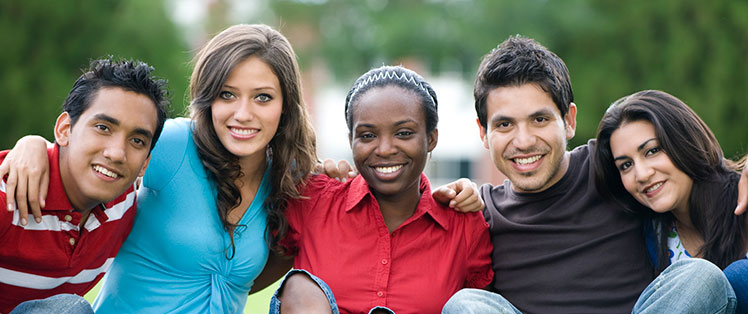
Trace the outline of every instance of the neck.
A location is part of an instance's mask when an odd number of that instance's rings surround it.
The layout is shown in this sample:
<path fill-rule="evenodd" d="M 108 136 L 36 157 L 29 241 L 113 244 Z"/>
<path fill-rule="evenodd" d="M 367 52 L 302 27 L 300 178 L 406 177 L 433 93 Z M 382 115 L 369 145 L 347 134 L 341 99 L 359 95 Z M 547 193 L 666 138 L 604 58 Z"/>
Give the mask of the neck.
<path fill-rule="evenodd" d="M 244 175 L 239 179 L 245 182 L 248 180 L 252 181 L 257 180 L 258 185 L 262 177 L 266 168 L 267 163 L 267 159 L 264 151 L 261 155 L 259 153 L 257 157 L 253 156 L 241 159 L 239 163 L 241 170 Z"/>
<path fill-rule="evenodd" d="M 392 232 L 404 222 L 413 215 L 419 202 L 421 197 L 420 184 L 420 179 L 415 186 L 415 189 L 410 188 L 403 192 L 393 196 L 380 195 L 373 191 L 383 217 L 390 233 Z"/>
<path fill-rule="evenodd" d="M 671 211 L 675 219 L 675 221 L 678 225 L 677 228 L 683 228 L 691 230 L 696 230 L 692 223 L 690 216 L 690 212 L 687 206 L 684 208 L 676 208 Z"/>
<path fill-rule="evenodd" d="M 67 166 L 69 159 L 67 155 L 65 147 L 59 147 L 59 151 L 58 162 L 61 179 L 66 196 L 75 211 L 83 213 L 84 215 L 91 211 L 96 205 L 101 203 L 96 200 L 90 199 L 83 196 L 68 167 Z"/>

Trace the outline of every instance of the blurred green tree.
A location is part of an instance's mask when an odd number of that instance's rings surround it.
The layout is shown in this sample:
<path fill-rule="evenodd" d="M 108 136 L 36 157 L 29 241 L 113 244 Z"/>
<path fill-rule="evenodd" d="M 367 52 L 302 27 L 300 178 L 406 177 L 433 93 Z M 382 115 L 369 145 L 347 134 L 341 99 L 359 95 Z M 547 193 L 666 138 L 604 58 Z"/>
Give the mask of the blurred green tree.
<path fill-rule="evenodd" d="M 268 2 L 273 14 L 258 14 L 259 21 L 271 24 L 275 22 L 294 45 L 303 65 L 321 59 L 341 83 L 349 84 L 354 77 L 374 66 L 416 58 L 435 73 L 447 71 L 462 73 L 466 80 L 472 81 L 481 57 L 510 35 L 520 34 L 534 38 L 564 59 L 569 67 L 579 110 L 577 134 L 570 145 L 575 146 L 594 136 L 599 120 L 610 102 L 641 89 L 662 89 L 680 98 L 692 107 L 712 128 L 729 157 L 748 151 L 748 132 L 742 123 L 748 122 L 748 106 L 742 104 L 744 91 L 748 86 L 748 2 L 723 0 L 709 1 L 657 1 L 641 0 L 619 1 L 570 0 L 562 1 L 532 0 L 522 1 L 500 0 L 412 0 L 408 1 L 382 0 L 351 1 L 343 0 L 280 0 Z"/>
<path fill-rule="evenodd" d="M 173 22 L 167 15 L 163 2 L 146 0 L 119 1 L 107 0 L 43 1 L 39 0 L 5 0 L 0 3 L 0 66 L 0 94 L 3 98 L 0 107 L 0 125 L 3 135 L 0 139 L 0 148 L 10 148 L 20 136 L 31 133 L 39 134 L 51 140 L 53 123 L 60 112 L 62 103 L 76 79 L 88 65 L 90 60 L 111 55 L 124 58 L 141 60 L 155 67 L 155 75 L 168 80 L 172 96 L 172 112 L 181 113 L 189 72 L 188 62 L 190 55 Z"/>

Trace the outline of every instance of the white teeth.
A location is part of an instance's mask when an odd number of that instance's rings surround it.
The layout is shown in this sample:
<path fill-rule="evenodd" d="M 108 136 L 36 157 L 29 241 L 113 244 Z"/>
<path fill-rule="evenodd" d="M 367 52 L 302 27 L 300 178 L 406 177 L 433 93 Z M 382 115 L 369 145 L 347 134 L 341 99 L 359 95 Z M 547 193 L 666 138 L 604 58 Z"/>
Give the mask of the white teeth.
<path fill-rule="evenodd" d="M 118 176 L 119 175 L 107 169 L 97 165 L 93 166 L 94 170 L 107 176 L 113 178 L 117 178 Z"/>
<path fill-rule="evenodd" d="M 256 129 L 244 129 L 234 128 L 230 128 L 230 130 L 234 133 L 241 135 L 248 135 L 253 134 L 258 132 L 258 130 Z"/>
<path fill-rule="evenodd" d="M 378 172 L 388 174 L 396 171 L 403 167 L 401 166 L 403 165 L 397 165 L 399 166 L 380 167 L 375 167 L 375 170 Z"/>
<path fill-rule="evenodd" d="M 514 158 L 514 160 L 517 164 L 524 165 L 532 163 L 538 160 L 543 156 L 541 155 L 536 155 L 536 156 L 525 158 Z"/>
<path fill-rule="evenodd" d="M 651 187 L 645 190 L 646 193 L 649 193 L 659 188 L 663 183 L 664 182 L 659 182 L 661 183 L 658 183 Z"/>

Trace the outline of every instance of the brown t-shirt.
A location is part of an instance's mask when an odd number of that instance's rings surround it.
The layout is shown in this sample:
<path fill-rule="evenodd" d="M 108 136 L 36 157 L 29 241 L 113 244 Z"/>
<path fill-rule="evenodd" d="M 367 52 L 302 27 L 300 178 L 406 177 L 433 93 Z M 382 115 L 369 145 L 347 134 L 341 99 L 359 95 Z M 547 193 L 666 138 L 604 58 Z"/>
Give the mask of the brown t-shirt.
<path fill-rule="evenodd" d="M 595 188 L 589 148 L 594 147 L 594 139 L 572 151 L 568 170 L 561 180 L 547 190 L 537 193 L 516 193 L 508 180 L 501 186 L 482 185 L 481 193 L 486 203 L 484 215 L 489 225 L 493 244 L 493 265 L 495 273 L 493 288 L 524 313 L 629 313 L 641 292 L 655 278 L 642 233 L 642 218 L 628 213 L 611 201 L 603 200 Z"/>

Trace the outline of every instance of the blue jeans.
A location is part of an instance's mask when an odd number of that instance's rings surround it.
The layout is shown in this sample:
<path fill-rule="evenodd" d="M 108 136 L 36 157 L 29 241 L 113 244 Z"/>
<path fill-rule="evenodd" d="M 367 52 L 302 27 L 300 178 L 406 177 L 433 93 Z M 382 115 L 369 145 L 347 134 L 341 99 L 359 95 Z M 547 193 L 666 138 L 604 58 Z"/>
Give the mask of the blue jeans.
<path fill-rule="evenodd" d="M 727 279 L 720 269 L 713 264 L 702 259 L 693 258 L 679 261 L 670 266 L 657 277 L 642 293 L 634 306 L 633 313 L 735 313 L 736 297 Z M 500 295 L 486 291 L 474 289 L 463 289 L 449 299 L 443 309 L 442 314 L 461 313 L 522 313 Z"/>
<path fill-rule="evenodd" d="M 333 314 L 339 314 L 337 303 L 331 290 L 327 284 L 321 279 L 302 269 L 291 269 L 284 277 L 279 287 L 274 294 L 270 302 L 269 314 L 280 314 L 280 307 L 281 303 L 278 297 L 284 285 L 286 279 L 290 276 L 297 273 L 302 273 L 307 275 L 316 283 L 326 296 Z M 385 313 L 394 314 L 389 308 L 378 306 L 370 309 L 369 314 L 377 310 L 387 312 Z"/>
<path fill-rule="evenodd" d="M 748 313 L 748 259 L 741 259 L 734 262 L 724 269 L 724 273 L 731 285 L 737 297 L 737 308 L 736 313 Z"/>
<path fill-rule="evenodd" d="M 44 299 L 26 301 L 20 304 L 13 309 L 9 314 L 45 314 L 49 313 L 72 314 L 92 314 L 94 313 L 91 306 L 83 297 L 73 294 L 60 294 Z"/>

